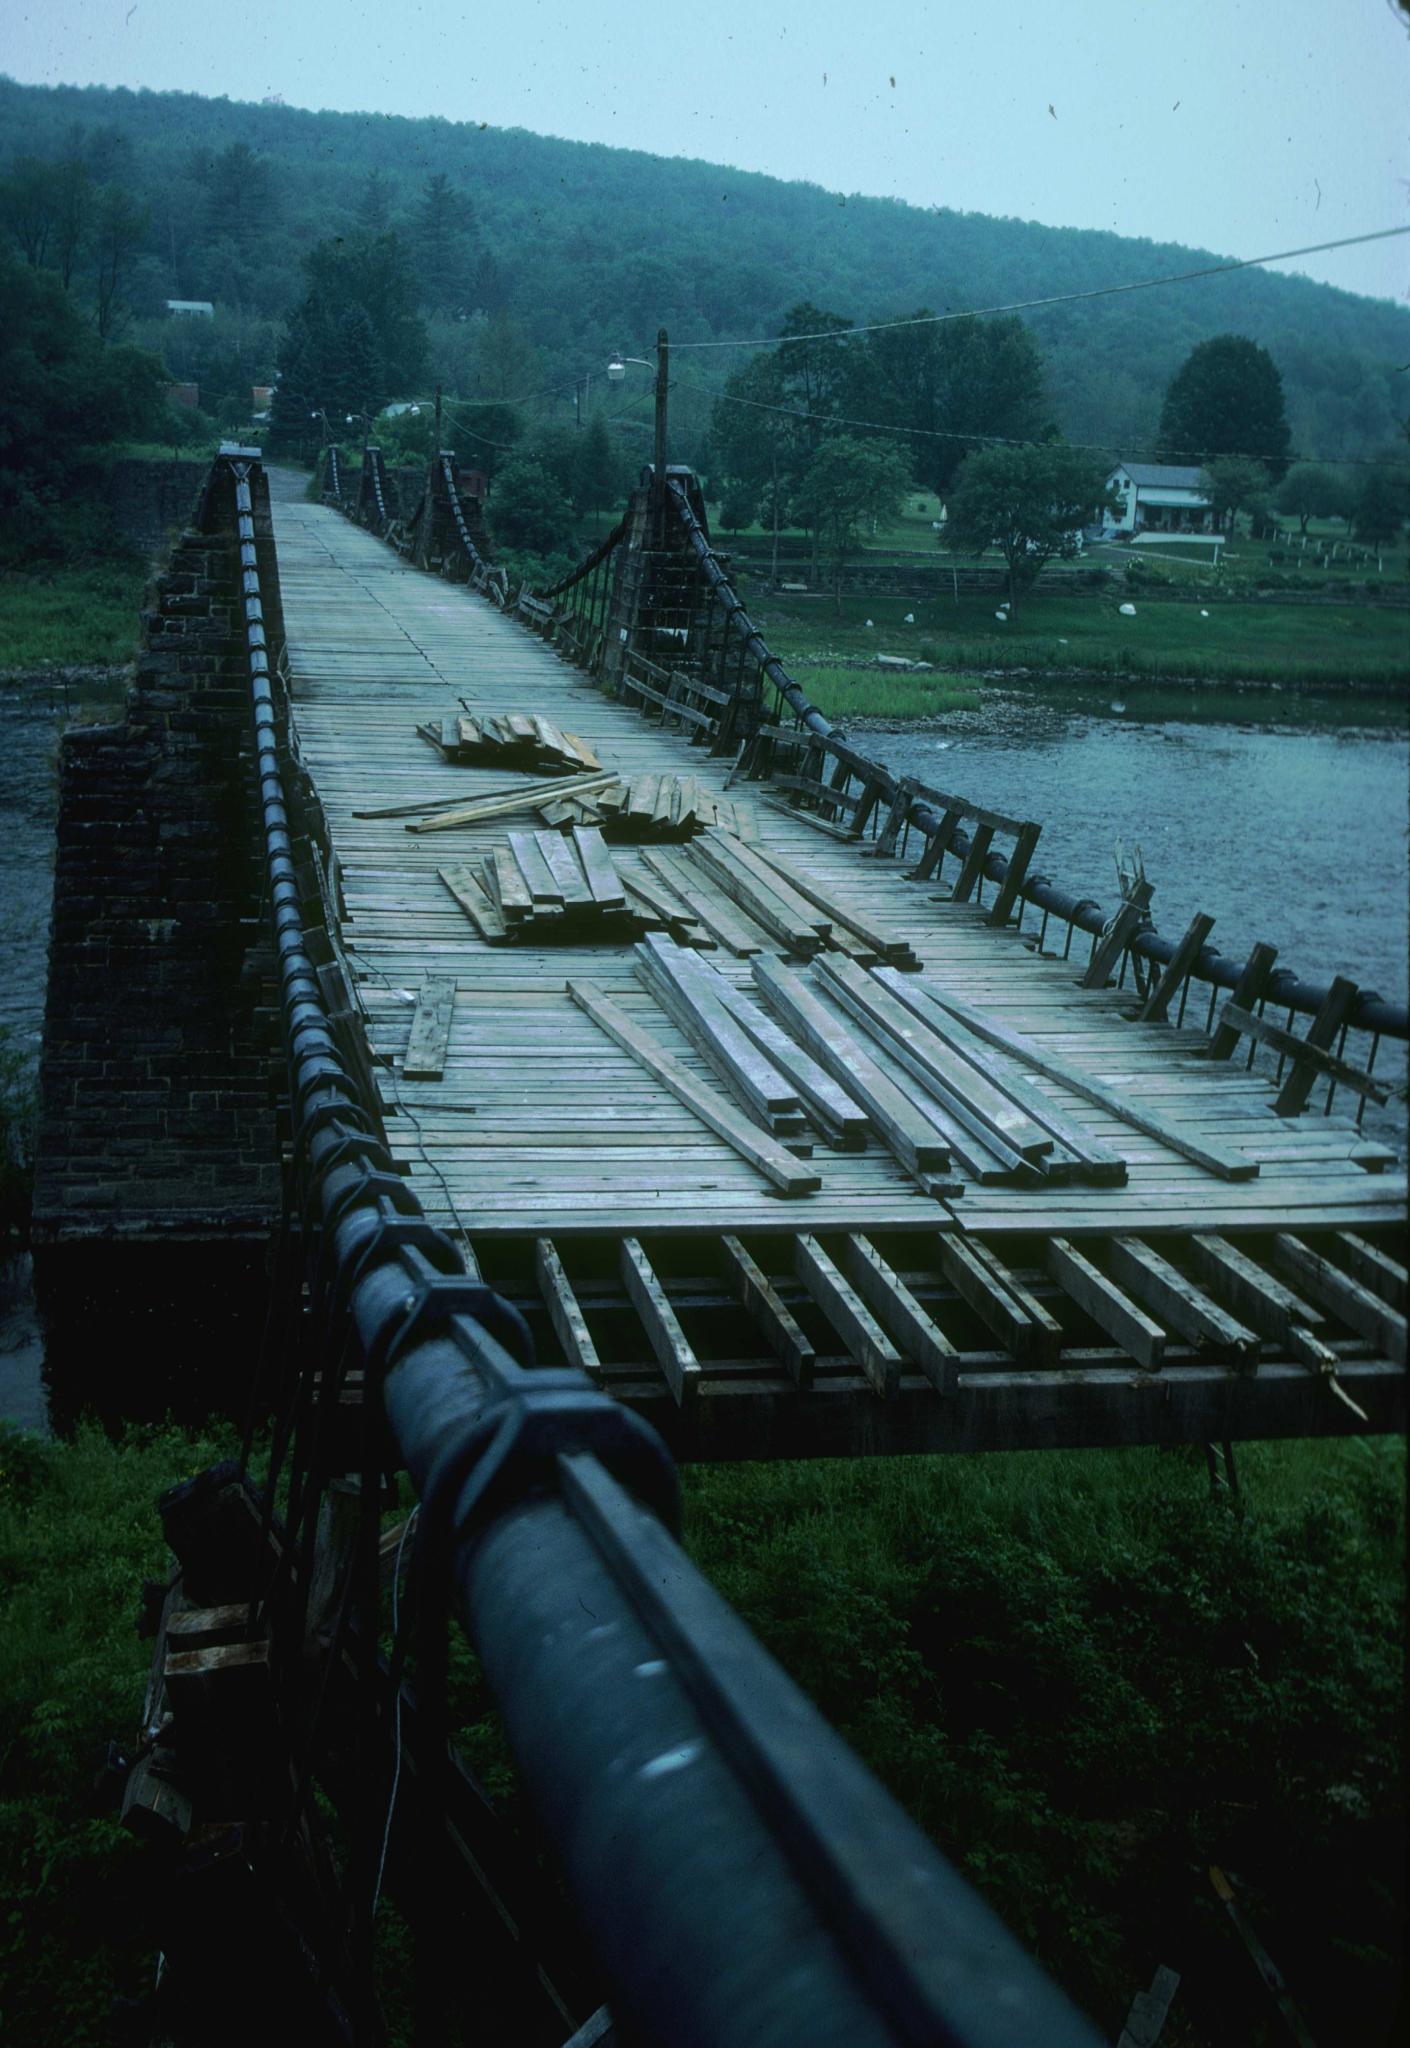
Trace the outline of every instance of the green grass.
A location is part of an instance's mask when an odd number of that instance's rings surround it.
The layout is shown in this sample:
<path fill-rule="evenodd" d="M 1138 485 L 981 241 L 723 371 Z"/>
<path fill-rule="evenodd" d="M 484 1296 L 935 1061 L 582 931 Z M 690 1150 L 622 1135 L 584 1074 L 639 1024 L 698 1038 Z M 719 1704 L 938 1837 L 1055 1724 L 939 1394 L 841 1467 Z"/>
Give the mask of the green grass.
<path fill-rule="evenodd" d="M 1273 2043 L 1273 2010 L 1207 1884 L 1208 1863 L 1223 1864 L 1319 2040 L 1390 2039 L 1403 1906 L 1402 1695 L 1404 1445 L 1387 1440 L 1242 1447 L 1243 1515 L 1212 1499 L 1199 1453 L 1056 1453 L 695 1469 L 685 1474 L 687 1544 L 699 1564 L 910 1811 L 1113 2039 L 1132 1995 L 1166 1961 L 1184 1980 L 1167 2035 L 1171 2048 Z M 19 2042 L 84 2048 L 103 2040 L 107 1998 L 150 1982 L 152 1932 L 134 1919 L 139 1853 L 112 1820 L 88 1810 L 85 1780 L 106 1737 L 131 1738 L 150 1656 L 132 1627 L 142 1576 L 164 1568 L 154 1497 L 230 1447 L 173 1430 L 131 1433 L 119 1448 L 93 1429 L 64 1445 L 0 1431 L 0 1849 L 11 1902 L 0 1920 L 0 2033 Z M 462 1748 L 512 1818 L 520 1797 L 497 1717 L 464 1645 L 453 1656 Z M 389 1988 L 405 1976 L 389 1933 Z"/>
<path fill-rule="evenodd" d="M 8 1901 L 0 1920 L 0 2037 L 28 2044 L 95 2044 L 109 2040 L 105 2016 L 113 1994 L 136 1995 L 152 1985 L 152 1951 L 132 1917 L 137 1846 L 112 1816 L 95 1812 L 88 1795 L 95 1764 L 108 1738 L 132 1739 L 152 1653 L 134 1628 L 142 1579 L 167 1569 L 153 1502 L 161 1489 L 221 1455 L 216 1444 L 173 1432 L 131 1436 L 118 1450 L 96 1428 L 82 1431 L 73 1445 L 47 1443 L 0 1428 L 0 1862 Z"/>
<path fill-rule="evenodd" d="M 55 568 L 32 572 L 8 571 L 0 575 L 0 670 L 124 663 L 134 658 L 140 627 L 140 611 L 148 571 L 135 557 L 80 567 Z"/>
<path fill-rule="evenodd" d="M 750 609 L 771 649 L 788 665 L 885 652 L 929 659 L 947 670 L 972 671 L 1008 667 L 1100 672 L 1127 677 L 1257 680 L 1396 688 L 1410 679 L 1406 613 L 1368 606 L 1211 602 L 1205 619 L 1199 606 L 1133 594 L 1134 618 L 1119 614 L 1121 591 L 1096 597 L 1035 593 L 1023 601 L 1011 627 L 996 620 L 997 602 L 979 597 L 925 600 L 845 597 L 840 617 L 831 603 L 758 597 Z"/>
<path fill-rule="evenodd" d="M 1272 2012 L 1206 1881 L 1210 1861 L 1237 1872 L 1245 1905 L 1292 1984 L 1317 2039 L 1387 2040 L 1395 1997 L 1403 1872 L 1401 1754 L 1404 1446 L 1378 1443 L 1241 1448 L 1243 1519 L 1212 1499 L 1201 1455 L 1141 1451 L 700 1470 L 687 1476 L 688 1540 L 695 1557 L 824 1711 L 1112 2039 L 1133 1993 L 1166 1961 L 1186 1978 L 1171 2042 L 1259 2041 Z"/>
<path fill-rule="evenodd" d="M 830 718 L 869 717 L 889 719 L 913 719 L 935 717 L 947 712 L 978 710 L 981 701 L 979 685 L 947 674 L 897 675 L 874 670 L 799 664 L 791 671 L 816 707 Z"/>

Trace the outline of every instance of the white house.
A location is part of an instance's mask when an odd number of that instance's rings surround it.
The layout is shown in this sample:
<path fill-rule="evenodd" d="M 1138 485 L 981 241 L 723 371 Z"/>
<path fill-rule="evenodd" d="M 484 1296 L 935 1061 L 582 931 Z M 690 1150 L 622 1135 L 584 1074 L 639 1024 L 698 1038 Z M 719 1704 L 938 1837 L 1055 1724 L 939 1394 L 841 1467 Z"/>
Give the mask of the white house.
<path fill-rule="evenodd" d="M 1107 480 L 1107 492 L 1122 504 L 1120 513 L 1103 513 L 1105 533 L 1173 533 L 1210 534 L 1215 531 L 1211 501 L 1201 486 L 1201 472 L 1197 467 L 1127 462 L 1118 465 Z"/>
<path fill-rule="evenodd" d="M 169 299 L 165 303 L 166 312 L 171 316 L 205 318 L 214 319 L 214 306 L 212 302 Z"/>

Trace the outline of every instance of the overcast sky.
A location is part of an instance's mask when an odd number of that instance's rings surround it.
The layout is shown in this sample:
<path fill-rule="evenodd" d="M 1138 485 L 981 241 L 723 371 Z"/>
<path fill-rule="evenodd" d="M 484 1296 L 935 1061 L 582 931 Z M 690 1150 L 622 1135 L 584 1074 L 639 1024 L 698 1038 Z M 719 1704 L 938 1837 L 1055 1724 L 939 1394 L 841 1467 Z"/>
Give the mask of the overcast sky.
<path fill-rule="evenodd" d="M 1242 257 L 1410 222 L 1410 36 L 1392 0 L 970 0 L 722 0 L 691 6 L 659 0 L 513 0 L 493 8 L 450 0 L 298 0 L 279 9 L 235 9 L 189 0 L 7 0 L 0 28 L 0 68 L 25 82 L 131 85 L 257 100 L 277 92 L 292 105 L 440 116 L 716 161 L 858 193 L 1167 239 Z M 1347 288 L 1408 301 L 1410 237 L 1288 265 Z"/>

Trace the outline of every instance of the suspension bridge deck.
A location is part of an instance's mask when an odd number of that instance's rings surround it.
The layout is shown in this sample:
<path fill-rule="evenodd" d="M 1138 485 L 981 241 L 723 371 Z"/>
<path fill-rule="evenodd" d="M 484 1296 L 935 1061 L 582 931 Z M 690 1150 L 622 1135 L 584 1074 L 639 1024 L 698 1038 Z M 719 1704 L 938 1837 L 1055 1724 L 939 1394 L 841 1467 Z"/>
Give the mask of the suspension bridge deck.
<path fill-rule="evenodd" d="M 525 813 L 427 837 L 357 812 L 502 790 L 505 772 L 449 764 L 416 733 L 419 720 L 473 713 L 535 712 L 582 736 L 607 768 L 625 776 L 685 770 L 722 793 L 727 765 L 619 701 L 486 600 L 422 571 L 275 471 L 274 506 L 292 704 L 301 757 L 319 792 L 340 866 L 345 909 L 341 933 L 382 1086 L 392 1147 L 431 1219 L 463 1234 L 495 1284 L 536 1299 L 534 1242 L 553 1239 L 592 1290 L 586 1246 L 640 1237 L 662 1246 L 661 1275 L 693 1268 L 679 1241 L 739 1234 L 776 1277 L 793 1269 L 780 1241 L 864 1233 L 903 1271 L 927 1266 L 937 1233 L 991 1241 L 1038 1290 L 1049 1288 L 1047 1241 L 1160 1235 L 1171 1248 L 1198 1231 L 1270 1242 L 1270 1233 L 1389 1232 L 1403 1216 L 1407 1185 L 1393 1158 L 1340 1116 L 1274 1117 L 1268 1077 L 1202 1056 L 1199 1032 L 1131 1021 L 1131 992 L 1078 989 L 1079 962 L 1038 955 L 1033 934 L 991 928 L 981 912 L 903 878 L 903 863 L 824 836 L 766 800 L 763 785 L 736 782 L 729 799 L 750 806 L 763 847 L 918 953 L 926 972 L 1200 1142 L 1242 1154 L 1257 1176 L 1224 1180 L 1048 1081 L 1032 1082 L 1039 1095 L 1128 1162 L 1125 1186 L 966 1186 L 956 1195 L 925 1193 L 880 1146 L 852 1153 L 815 1148 L 820 1190 L 787 1200 L 577 1007 L 565 989 L 570 976 L 590 979 L 708 1087 L 712 1074 L 638 979 L 631 944 L 488 946 L 437 875 L 537 821 Z M 416 995 L 429 975 L 455 983 L 441 1077 L 414 1080 L 403 1073 Z M 652 1411 L 680 1403 L 698 1359 L 648 1305 L 643 1318 L 667 1373 L 621 1386 Z M 1080 1314 L 1065 1338 L 1063 1365 L 1130 1365 Z M 983 1305 L 962 1351 L 1011 1367 Z M 675 1299 L 695 1333 L 723 1297 L 708 1288 Z M 1175 1334 L 1167 1362 L 1205 1372 L 1208 1348 Z M 1384 1344 L 1337 1326 L 1346 1359 L 1381 1357 Z M 640 869 L 640 849 L 614 845 L 613 860 L 627 878 Z M 710 962 L 743 984 L 750 967 L 720 951 Z"/>

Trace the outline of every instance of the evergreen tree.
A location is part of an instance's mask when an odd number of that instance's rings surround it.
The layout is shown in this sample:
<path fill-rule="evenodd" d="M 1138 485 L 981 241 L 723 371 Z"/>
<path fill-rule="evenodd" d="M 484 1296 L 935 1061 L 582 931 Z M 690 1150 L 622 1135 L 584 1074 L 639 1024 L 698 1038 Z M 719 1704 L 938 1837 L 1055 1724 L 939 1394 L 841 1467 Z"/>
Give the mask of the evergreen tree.
<path fill-rule="evenodd" d="M 389 229 L 395 188 L 379 168 L 373 168 L 367 175 L 356 208 L 356 217 L 361 227 L 375 234 Z"/>
<path fill-rule="evenodd" d="M 206 227 L 213 236 L 226 237 L 242 250 L 272 225 L 276 207 L 276 190 L 270 166 L 244 142 L 234 142 L 213 160 L 206 175 Z"/>
<path fill-rule="evenodd" d="M 330 398 L 335 409 L 335 430 L 349 413 L 354 416 L 354 430 L 361 428 L 357 415 L 373 418 L 391 396 L 385 389 L 376 336 L 366 307 L 353 303 L 339 316 L 334 335 Z"/>
<path fill-rule="evenodd" d="M 474 253 L 474 216 L 468 199 L 454 189 L 448 176 L 440 172 L 427 178 L 414 225 L 414 245 L 423 301 L 433 312 L 453 313 L 463 311 L 470 292 Z"/>
<path fill-rule="evenodd" d="M 620 466 L 614 446 L 601 414 L 594 414 L 582 432 L 575 436 L 576 445 L 572 487 L 574 504 L 581 511 L 598 511 L 614 503 L 621 489 Z"/>
<path fill-rule="evenodd" d="M 1263 462 L 1275 484 L 1287 473 L 1290 439 L 1281 376 L 1268 351 L 1245 337 L 1227 334 L 1197 344 L 1167 388 L 1159 428 L 1159 441 L 1164 461 L 1202 464 L 1215 457 L 1240 456 Z"/>

